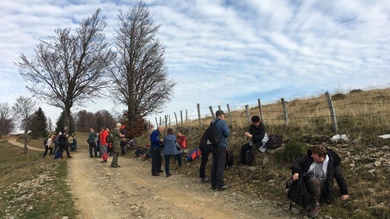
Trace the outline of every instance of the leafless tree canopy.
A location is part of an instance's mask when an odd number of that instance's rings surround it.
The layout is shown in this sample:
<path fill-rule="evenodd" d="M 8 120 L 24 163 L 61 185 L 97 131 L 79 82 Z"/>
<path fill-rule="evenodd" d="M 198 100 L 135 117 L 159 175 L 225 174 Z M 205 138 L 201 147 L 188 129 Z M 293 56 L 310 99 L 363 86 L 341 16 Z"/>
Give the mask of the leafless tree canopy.
<path fill-rule="evenodd" d="M 27 97 L 19 96 L 16 101 L 12 107 L 13 115 L 15 119 L 15 120 L 19 122 L 19 128 L 23 130 L 26 134 L 28 130 L 28 122 L 31 115 L 35 112 L 36 106 L 36 102 L 31 98 Z"/>
<path fill-rule="evenodd" d="M 99 91 L 107 85 L 107 73 L 112 65 L 115 54 L 111 51 L 109 43 L 105 39 L 103 31 L 106 26 L 106 17 L 99 17 L 100 8 L 93 15 L 83 21 L 72 36 L 69 29 L 55 29 L 56 34 L 50 42 L 42 41 L 35 49 L 36 55 L 35 59 L 29 60 L 23 53 L 21 56 L 21 61 L 16 63 L 19 68 L 19 72 L 27 82 L 31 82 L 31 85 L 27 87 L 31 93 L 49 104 L 63 109 L 69 117 L 71 107 L 75 105 L 79 105 L 86 101 L 99 96 Z"/>
<path fill-rule="evenodd" d="M 12 117 L 11 110 L 10 106 L 6 103 L 0 103 L 0 136 L 7 134 L 13 131 L 14 129 L 14 125 Z"/>
<path fill-rule="evenodd" d="M 159 26 L 153 26 L 152 18 L 149 11 L 146 9 L 144 4 L 141 2 L 136 6 L 124 14 L 121 10 L 118 15 L 119 25 L 119 29 L 117 30 L 116 45 L 118 51 L 118 55 L 111 75 L 115 85 L 112 95 L 116 100 L 128 106 L 127 113 L 127 118 L 131 124 L 143 117 L 159 110 L 165 102 L 169 101 L 172 97 L 172 89 L 175 84 L 174 81 L 168 80 L 166 68 L 164 62 L 164 49 L 162 45 L 156 37 Z"/>

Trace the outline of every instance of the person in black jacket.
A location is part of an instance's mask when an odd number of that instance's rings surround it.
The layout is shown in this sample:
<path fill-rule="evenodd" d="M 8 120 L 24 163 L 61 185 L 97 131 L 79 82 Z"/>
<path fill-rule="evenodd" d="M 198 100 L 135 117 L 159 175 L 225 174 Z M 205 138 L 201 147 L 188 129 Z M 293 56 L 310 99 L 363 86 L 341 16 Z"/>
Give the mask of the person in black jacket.
<path fill-rule="evenodd" d="M 312 197 L 312 201 L 309 213 L 309 218 L 316 218 L 321 209 L 319 201 L 320 199 L 329 204 L 333 201 L 333 179 L 336 179 L 340 190 L 342 200 L 345 200 L 349 198 L 348 191 L 348 186 L 340 168 L 341 159 L 337 153 L 332 150 L 321 145 L 315 145 L 310 148 L 306 156 L 299 158 L 293 162 L 290 168 L 291 169 L 294 181 L 298 180 L 300 176 L 305 176 L 307 187 Z"/>
<path fill-rule="evenodd" d="M 253 150 L 252 146 L 264 153 L 266 149 L 265 145 L 268 141 L 268 137 L 266 133 L 266 129 L 264 125 L 261 121 L 259 116 L 256 115 L 251 118 L 252 123 L 250 126 L 249 131 L 244 134 L 247 139 L 248 139 L 249 143 L 242 145 L 240 155 L 240 159 L 239 164 L 248 165 L 252 165 L 253 159 L 254 159 Z"/>

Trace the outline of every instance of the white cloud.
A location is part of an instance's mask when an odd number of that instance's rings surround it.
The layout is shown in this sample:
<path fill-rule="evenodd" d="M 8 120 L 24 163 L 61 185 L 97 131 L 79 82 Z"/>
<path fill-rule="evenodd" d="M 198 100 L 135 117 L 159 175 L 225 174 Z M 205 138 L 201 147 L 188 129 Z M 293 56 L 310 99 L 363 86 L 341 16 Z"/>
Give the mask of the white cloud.
<path fill-rule="evenodd" d="M 170 77 L 178 82 L 175 88 L 172 101 L 165 106 L 162 115 L 177 113 L 181 110 L 189 110 L 190 116 L 196 118 L 196 104 L 200 102 L 203 113 L 208 113 L 208 106 L 226 105 L 230 103 L 236 107 L 257 103 L 257 98 L 262 98 L 263 102 L 291 96 L 305 96 L 325 90 L 331 90 L 340 86 L 348 88 L 366 88 L 373 85 L 388 85 L 390 47 L 389 43 L 390 29 L 390 5 L 388 0 L 369 2 L 362 0 L 353 1 L 341 0 L 319 1 L 257 0 L 229 1 L 186 0 L 182 1 L 145 0 L 152 14 L 155 26 L 161 24 L 158 36 L 165 48 L 165 59 Z M 81 20 L 87 18 L 100 7 L 107 20 L 106 36 L 112 41 L 115 34 L 118 10 L 128 11 L 128 6 L 135 5 L 139 1 L 101 1 L 97 0 L 83 1 L 43 1 L 2 0 L 0 5 L 0 50 L 2 54 L 0 61 L 0 75 L 3 81 L 0 91 L 4 97 L 2 102 L 12 103 L 20 95 L 28 96 L 25 85 L 13 62 L 17 62 L 22 52 L 30 58 L 34 58 L 34 49 L 41 39 L 46 40 L 54 34 L 54 28 L 76 28 Z M 94 104 L 88 104 L 85 109 L 94 112 L 106 106 L 108 111 L 114 106 L 109 100 L 99 100 Z M 59 116 L 59 110 L 48 106 L 43 107 L 54 121 Z"/>

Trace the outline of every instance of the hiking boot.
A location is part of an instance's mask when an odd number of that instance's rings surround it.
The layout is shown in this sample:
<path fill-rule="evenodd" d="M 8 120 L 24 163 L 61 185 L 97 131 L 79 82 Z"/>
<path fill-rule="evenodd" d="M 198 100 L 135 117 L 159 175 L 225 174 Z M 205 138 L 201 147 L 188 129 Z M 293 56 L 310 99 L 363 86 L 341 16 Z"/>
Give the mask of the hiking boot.
<path fill-rule="evenodd" d="M 113 168 L 119 168 L 120 166 L 116 164 L 110 166 Z"/>
<path fill-rule="evenodd" d="M 315 205 L 317 206 L 312 207 L 309 212 L 308 217 L 311 218 L 316 218 L 318 215 L 321 209 L 320 205 Z"/>
<path fill-rule="evenodd" d="M 209 183 L 210 181 L 210 179 L 206 177 L 205 178 L 201 178 L 200 181 L 202 183 Z"/>
<path fill-rule="evenodd" d="M 216 190 L 221 191 L 228 189 L 230 187 L 227 185 L 225 185 L 221 187 Z"/>
<path fill-rule="evenodd" d="M 172 174 L 171 173 L 167 173 L 166 176 L 166 177 L 170 177 Z"/>
<path fill-rule="evenodd" d="M 160 176 L 160 174 L 158 173 L 153 173 L 152 176 Z"/>

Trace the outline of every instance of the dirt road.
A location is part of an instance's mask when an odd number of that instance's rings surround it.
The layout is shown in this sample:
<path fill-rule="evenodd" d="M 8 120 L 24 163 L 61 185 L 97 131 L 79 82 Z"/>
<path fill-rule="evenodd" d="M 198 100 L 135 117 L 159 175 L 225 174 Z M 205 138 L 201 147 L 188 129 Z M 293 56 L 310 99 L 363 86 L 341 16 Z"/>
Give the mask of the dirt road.
<path fill-rule="evenodd" d="M 240 193 L 233 188 L 223 191 L 212 191 L 209 184 L 201 184 L 196 176 L 190 177 L 178 174 L 176 170 L 172 170 L 172 177 L 166 177 L 164 173 L 157 177 L 150 174 L 150 160 L 144 161 L 134 158 L 119 157 L 120 168 L 110 168 L 111 156 L 108 163 L 100 163 L 101 159 L 97 158 L 90 158 L 86 152 L 81 151 L 73 154 L 73 158 L 68 161 L 69 173 L 68 181 L 76 201 L 76 205 L 81 213 L 80 218 L 90 219 L 142 218 L 174 218 L 198 219 L 219 218 L 223 219 L 234 218 L 260 218 L 264 219 L 279 218 L 269 214 L 269 208 L 265 203 L 262 207 L 256 208 L 240 198 Z M 178 168 L 177 164 L 172 167 Z M 181 168 L 188 168 L 187 165 Z M 251 200 L 255 202 L 260 200 Z"/>
<path fill-rule="evenodd" d="M 7 141 L 12 144 L 19 147 L 24 148 L 24 144 L 19 142 L 18 142 L 16 138 L 8 138 Z M 38 148 L 32 147 L 27 145 L 28 150 L 40 151 L 44 151 L 46 150 Z"/>

